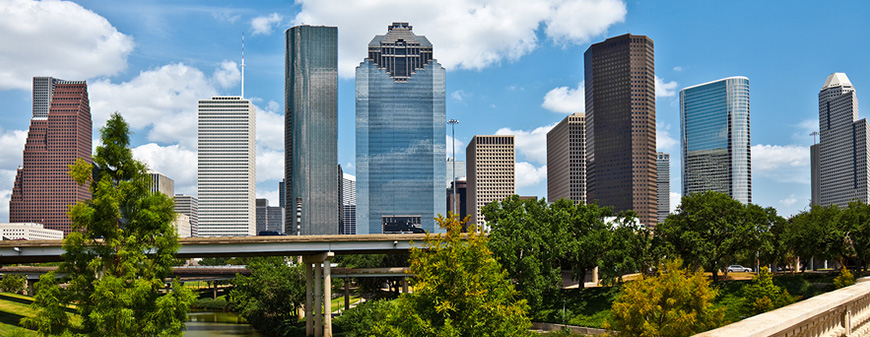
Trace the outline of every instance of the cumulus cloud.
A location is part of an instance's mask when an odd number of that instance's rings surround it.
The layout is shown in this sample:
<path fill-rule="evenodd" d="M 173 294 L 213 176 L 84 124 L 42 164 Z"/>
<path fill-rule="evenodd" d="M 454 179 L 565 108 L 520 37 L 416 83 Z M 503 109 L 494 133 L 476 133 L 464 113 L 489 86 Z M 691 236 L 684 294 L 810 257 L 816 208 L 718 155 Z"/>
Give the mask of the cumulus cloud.
<path fill-rule="evenodd" d="M 9 203 L 16 174 L 16 166 L 11 169 L 5 169 L 5 167 L 0 170 L 0 222 L 6 222 L 9 218 Z M 2 165 L 6 166 L 5 160 Z"/>
<path fill-rule="evenodd" d="M 272 189 L 265 189 L 257 188 L 256 195 L 257 198 L 265 198 L 268 202 L 267 206 L 279 206 L 279 193 L 277 183 Z"/>
<path fill-rule="evenodd" d="M 544 96 L 544 101 L 541 106 L 548 110 L 559 113 L 566 113 L 585 112 L 585 91 L 584 82 L 580 82 L 577 88 L 573 89 L 568 87 L 558 87 L 551 90 Z"/>
<path fill-rule="evenodd" d="M 279 113 L 280 106 L 274 101 L 269 101 L 264 109 L 255 105 L 256 109 L 256 123 L 257 133 L 256 138 L 258 143 L 265 149 L 283 151 L 284 147 L 284 115 Z"/>
<path fill-rule="evenodd" d="M 790 206 L 794 205 L 798 201 L 796 198 L 795 194 L 790 194 L 789 197 L 779 201 L 780 204 L 784 206 Z"/>
<path fill-rule="evenodd" d="M 0 149 L 0 170 L 4 169 L 13 170 L 17 168 L 22 162 L 23 151 L 27 136 L 27 131 L 23 130 L 4 130 L 0 127 Z"/>
<path fill-rule="evenodd" d="M 781 145 L 769 145 L 759 144 L 751 147 L 752 171 L 753 176 L 768 178 L 776 182 L 797 183 L 809 184 L 810 180 L 810 161 L 809 148 L 805 146 L 791 145 L 779 146 Z"/>
<path fill-rule="evenodd" d="M 536 128 L 530 131 L 522 130 L 513 130 L 509 128 L 502 128 L 496 131 L 495 135 L 515 135 L 515 148 L 519 158 L 520 154 L 525 160 L 542 164 L 546 164 L 546 135 L 557 123 Z"/>
<path fill-rule="evenodd" d="M 264 149 L 261 145 L 257 147 L 256 160 L 257 169 L 256 178 L 258 183 L 275 180 L 280 180 L 284 178 L 284 164 L 285 160 L 283 151 L 269 150 Z"/>
<path fill-rule="evenodd" d="M 516 188 L 520 188 L 535 185 L 541 183 L 547 179 L 547 166 L 545 165 L 539 167 L 527 162 L 516 162 L 515 167 Z"/>
<path fill-rule="evenodd" d="M 457 90 L 452 93 L 451 92 L 451 97 L 454 101 L 462 103 L 463 102 L 468 98 L 471 97 L 471 94 L 466 92 L 462 90 Z"/>
<path fill-rule="evenodd" d="M 309 24 L 342 25 L 339 37 L 339 75 L 348 79 L 354 75 L 354 69 L 366 56 L 365 44 L 376 35 L 386 33 L 386 27 L 397 18 L 409 22 L 414 28 L 415 33 L 427 36 L 434 46 L 435 58 L 448 69 L 481 69 L 505 60 L 516 60 L 534 50 L 539 45 L 538 36 L 545 37 L 559 44 L 582 44 L 603 33 L 613 24 L 624 20 L 626 12 L 625 4 L 620 0 L 480 0 L 408 1 L 361 1 L 347 0 L 333 1 L 299 0 L 302 9 L 293 20 L 293 24 Z"/>
<path fill-rule="evenodd" d="M 138 76 L 127 82 L 115 83 L 107 79 L 99 80 L 90 84 L 89 88 L 94 125 L 103 125 L 113 111 L 119 111 L 134 131 L 153 126 L 147 135 L 149 141 L 168 143 L 184 142 L 189 148 L 195 147 L 196 131 L 197 100 L 210 98 L 218 93 L 211 80 L 199 69 L 180 63 L 173 63 L 157 68 L 140 72 Z"/>
<path fill-rule="evenodd" d="M 112 76 L 127 68 L 127 57 L 134 47 L 133 38 L 120 32 L 103 17 L 72 2 L 59 1 L 7 0 L 0 2 L 0 65 L 0 89 L 30 89 L 32 84 L 31 80 L 32 76 L 53 76 L 69 80 L 83 80 L 99 76 Z"/>
<path fill-rule="evenodd" d="M 671 125 L 663 122 L 656 122 L 656 147 L 657 151 L 666 152 L 670 150 L 676 150 L 675 146 L 678 145 L 678 141 L 670 134 Z"/>
<path fill-rule="evenodd" d="M 270 35 L 275 27 L 281 24 L 283 16 L 274 12 L 266 16 L 260 16 L 252 19 L 251 23 L 252 35 Z"/>
<path fill-rule="evenodd" d="M 229 61 L 225 60 L 221 64 L 219 68 L 214 71 L 213 78 L 218 85 L 223 88 L 227 88 L 232 87 L 240 83 L 241 78 L 241 74 L 237 63 L 233 61 Z"/>
<path fill-rule="evenodd" d="M 174 180 L 174 188 L 176 192 L 191 195 L 196 195 L 197 163 L 197 152 L 178 145 L 163 146 L 153 143 L 149 143 L 133 148 L 133 154 L 136 159 L 142 161 L 147 165 L 149 169 L 159 172 L 168 177 Z"/>
<path fill-rule="evenodd" d="M 655 75 L 655 93 L 656 97 L 671 97 L 676 94 L 677 82 L 673 81 L 667 82 Z"/>
<path fill-rule="evenodd" d="M 465 147 L 466 146 L 460 139 L 455 139 L 455 147 L 457 156 L 457 160 L 460 161 L 464 160 L 464 157 L 461 157 L 460 154 L 464 153 Z M 453 158 L 453 150 L 454 144 L 453 142 L 454 138 L 447 134 L 446 139 L 446 150 L 447 158 Z"/>
<path fill-rule="evenodd" d="M 680 193 L 670 192 L 669 197 L 670 207 L 669 211 L 670 213 L 674 213 L 681 202 L 681 195 Z"/>

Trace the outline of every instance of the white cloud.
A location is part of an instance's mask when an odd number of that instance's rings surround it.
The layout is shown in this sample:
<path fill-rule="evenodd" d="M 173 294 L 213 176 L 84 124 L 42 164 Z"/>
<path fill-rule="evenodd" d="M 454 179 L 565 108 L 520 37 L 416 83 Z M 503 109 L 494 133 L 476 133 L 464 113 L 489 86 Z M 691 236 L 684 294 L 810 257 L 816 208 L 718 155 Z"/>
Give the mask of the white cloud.
<path fill-rule="evenodd" d="M 513 130 L 509 128 L 502 128 L 496 131 L 495 135 L 515 135 L 515 148 L 518 155 L 517 162 L 520 154 L 525 160 L 542 164 L 546 164 L 546 135 L 557 123 L 551 125 L 539 127 L 531 131 L 519 130 Z"/>
<path fill-rule="evenodd" d="M 784 206 L 791 206 L 795 204 L 798 200 L 796 199 L 795 194 L 790 194 L 788 198 L 779 201 L 779 203 L 783 205 Z"/>
<path fill-rule="evenodd" d="M 27 136 L 27 131 L 23 130 L 4 130 L 0 127 L 0 149 L 0 170 L 5 169 L 12 170 L 16 169 L 18 165 L 22 164 L 23 152 Z"/>
<path fill-rule="evenodd" d="M 673 70 L 677 72 L 680 72 L 684 70 L 684 68 L 680 66 L 677 66 L 673 67 Z"/>
<path fill-rule="evenodd" d="M 283 151 L 284 147 L 284 115 L 278 113 L 279 106 L 277 102 L 273 101 L 268 101 L 266 108 L 256 107 L 256 123 L 257 143 L 267 149 Z"/>
<path fill-rule="evenodd" d="M 656 97 L 671 97 L 676 94 L 677 82 L 673 81 L 667 82 L 655 75 L 655 93 Z"/>
<path fill-rule="evenodd" d="M 197 100 L 210 98 L 218 93 L 211 80 L 200 70 L 181 63 L 173 63 L 154 69 L 143 71 L 130 81 L 116 84 L 107 79 L 97 81 L 89 85 L 91 109 L 95 126 L 102 126 L 113 111 L 119 111 L 128 123 L 133 131 L 142 130 L 153 125 L 148 135 L 148 140 L 165 143 L 183 142 L 187 148 L 195 148 L 196 132 Z"/>
<path fill-rule="evenodd" d="M 215 81 L 220 87 L 225 88 L 232 87 L 240 83 L 241 78 L 241 74 L 239 69 L 237 63 L 233 61 L 229 61 L 225 60 L 221 64 L 219 68 L 214 71 L 213 77 Z"/>
<path fill-rule="evenodd" d="M 447 134 L 446 139 L 446 150 L 447 158 L 452 158 L 453 154 L 453 150 L 454 144 L 453 142 L 454 138 Z M 457 156 L 457 160 L 460 161 L 464 160 L 464 157 L 461 157 L 460 154 L 464 153 L 465 145 L 461 140 L 457 139 L 455 141 L 455 147 Z"/>
<path fill-rule="evenodd" d="M 681 195 L 680 193 L 670 192 L 669 196 L 670 208 L 669 213 L 674 213 L 681 202 Z"/>
<path fill-rule="evenodd" d="M 457 90 L 452 93 L 451 92 L 451 97 L 454 101 L 459 102 L 464 102 L 464 100 L 471 97 L 471 93 L 466 93 L 465 91 L 461 90 Z"/>
<path fill-rule="evenodd" d="M 57 1 L 5 0 L 0 3 L 0 85 L 0 89 L 31 89 L 33 76 L 53 76 L 69 80 L 84 80 L 98 76 L 114 75 L 127 68 L 127 55 L 135 48 L 132 37 L 122 34 L 103 17 L 72 2 Z"/>
<path fill-rule="evenodd" d="M 9 202 L 11 198 L 12 189 L 14 184 L 14 180 L 17 173 L 17 168 L 13 167 L 12 169 L 0 169 L 0 223 L 9 220 Z"/>
<path fill-rule="evenodd" d="M 558 87 L 551 90 L 545 95 L 544 100 L 541 106 L 548 110 L 559 113 L 566 113 L 585 112 L 585 91 L 584 82 L 580 82 L 576 90 L 568 87 Z"/>
<path fill-rule="evenodd" d="M 670 134 L 671 125 L 663 122 L 656 122 L 656 147 L 657 151 L 666 152 L 669 150 L 675 150 L 674 146 L 678 145 L 678 141 Z"/>
<path fill-rule="evenodd" d="M 265 189 L 257 188 L 256 193 L 256 198 L 264 198 L 268 200 L 268 206 L 279 206 L 279 196 L 278 185 L 276 184 L 270 189 Z"/>
<path fill-rule="evenodd" d="M 530 163 L 526 162 L 516 162 L 515 167 L 516 188 L 520 188 L 535 185 L 541 183 L 547 179 L 547 166 L 545 165 L 537 167 Z"/>
<path fill-rule="evenodd" d="M 242 15 L 234 14 L 228 9 L 221 9 L 212 13 L 212 16 L 217 20 L 226 22 L 231 23 L 235 23 Z"/>
<path fill-rule="evenodd" d="M 267 16 L 260 16 L 252 19 L 251 24 L 251 28 L 253 31 L 252 35 L 270 35 L 273 29 L 279 25 L 280 25 L 283 19 L 282 15 L 274 12 Z"/>
<path fill-rule="evenodd" d="M 752 171 L 753 176 L 758 177 L 765 177 L 777 182 L 782 182 L 801 183 L 808 184 L 810 181 L 810 163 L 809 148 L 805 146 L 791 145 L 779 146 L 781 145 L 767 145 L 759 144 L 751 147 Z"/>
<path fill-rule="evenodd" d="M 161 146 L 154 143 L 150 143 L 133 148 L 133 153 L 135 159 L 145 162 L 149 169 L 159 172 L 174 180 L 174 188 L 176 192 L 191 195 L 196 195 L 197 163 L 197 155 L 196 151 L 185 148 L 179 145 Z"/>
<path fill-rule="evenodd" d="M 539 45 L 538 36 L 546 37 L 560 44 L 582 44 L 605 32 L 610 25 L 623 21 L 626 13 L 625 4 L 619 0 L 506 0 L 373 1 L 338 0 L 334 1 L 300 0 L 301 10 L 293 20 L 293 24 L 315 24 L 336 25 L 341 22 L 339 38 L 339 75 L 350 79 L 354 74 L 354 69 L 366 56 L 365 45 L 377 34 L 383 35 L 391 22 L 398 19 L 409 22 L 414 28 L 415 33 L 427 36 L 434 46 L 435 58 L 448 69 L 480 69 L 504 61 L 516 60 L 534 50 Z"/>
<path fill-rule="evenodd" d="M 266 150 L 258 143 L 256 157 L 256 180 L 258 183 L 263 182 L 284 179 L 284 168 L 285 159 L 283 150 L 279 151 L 273 150 Z"/>

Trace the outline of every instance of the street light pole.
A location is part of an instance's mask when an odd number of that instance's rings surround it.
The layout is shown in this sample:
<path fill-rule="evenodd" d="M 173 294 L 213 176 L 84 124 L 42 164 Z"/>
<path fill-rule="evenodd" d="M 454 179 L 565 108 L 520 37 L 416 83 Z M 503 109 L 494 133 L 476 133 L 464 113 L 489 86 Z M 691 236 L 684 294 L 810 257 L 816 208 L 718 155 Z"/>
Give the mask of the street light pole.
<path fill-rule="evenodd" d="M 455 215 L 458 213 L 456 197 L 456 188 L 457 190 L 456 181 L 456 168 L 455 139 L 455 125 L 459 123 L 457 119 L 451 119 L 446 122 L 451 125 L 452 135 L 452 153 L 453 157 L 452 178 L 452 183 L 453 205 L 453 214 Z"/>

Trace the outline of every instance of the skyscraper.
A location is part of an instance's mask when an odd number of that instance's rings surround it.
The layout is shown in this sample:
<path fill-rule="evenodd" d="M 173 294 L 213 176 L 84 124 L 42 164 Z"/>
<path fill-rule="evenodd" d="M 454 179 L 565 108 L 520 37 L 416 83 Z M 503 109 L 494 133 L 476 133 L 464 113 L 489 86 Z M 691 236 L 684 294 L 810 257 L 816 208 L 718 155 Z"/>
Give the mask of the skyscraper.
<path fill-rule="evenodd" d="M 657 157 L 657 223 L 663 223 L 669 214 L 670 204 L 670 155 L 667 153 L 658 152 Z"/>
<path fill-rule="evenodd" d="M 342 206 L 344 214 L 342 226 L 342 234 L 356 234 L 356 205 L 357 201 L 356 196 L 356 177 L 344 172 L 342 186 L 343 191 L 342 196 Z"/>
<path fill-rule="evenodd" d="M 587 202 L 595 202 L 601 206 L 612 206 L 616 212 L 632 209 L 637 212 L 643 224 L 655 224 L 657 211 L 656 143 L 654 44 L 647 36 L 626 34 L 591 45 L 584 54 L 586 114 Z"/>
<path fill-rule="evenodd" d="M 174 197 L 174 180 L 158 172 L 152 171 L 147 172 L 150 177 L 151 181 L 150 189 L 152 193 L 160 192 L 170 197 Z"/>
<path fill-rule="evenodd" d="M 459 220 L 465 219 L 468 214 L 467 211 L 467 179 L 458 179 L 456 182 L 456 192 L 453 191 L 453 182 L 451 182 L 451 186 L 446 190 L 447 194 L 447 212 L 453 212 L 453 214 L 458 216 Z M 455 211 L 454 207 L 459 209 Z"/>
<path fill-rule="evenodd" d="M 683 195 L 708 191 L 724 193 L 745 204 L 751 203 L 751 165 L 749 79 L 738 75 L 686 88 L 680 91 L 682 166 L 682 181 Z"/>
<path fill-rule="evenodd" d="M 19 222 L 40 223 L 47 229 L 61 230 L 67 235 L 71 230 L 71 221 L 67 215 L 67 206 L 92 197 L 87 186 L 79 186 L 68 174 L 69 168 L 78 158 L 92 163 L 92 124 L 86 81 L 66 81 L 45 77 L 35 77 L 34 81 L 33 114 L 23 154 L 23 165 L 18 168 L 14 183 L 10 204 L 9 220 L 14 223 Z"/>
<path fill-rule="evenodd" d="M 191 228 L 190 229 L 190 237 L 198 237 L 198 198 L 181 194 L 177 194 L 174 196 L 175 206 L 175 213 L 183 214 L 189 218 Z"/>
<path fill-rule="evenodd" d="M 515 194 L 515 148 L 513 135 L 503 135 L 487 136 L 475 135 L 467 146 L 466 153 L 468 166 L 467 171 L 466 208 L 468 213 L 471 217 L 468 223 L 468 229 L 472 223 L 484 227 L 485 220 L 481 212 L 481 208 L 494 201 L 500 201 Z"/>
<path fill-rule="evenodd" d="M 339 213 L 341 209 L 339 202 L 337 156 L 337 27 L 301 25 L 286 30 L 285 79 L 285 167 L 286 195 L 293 211 L 287 213 L 287 224 L 292 224 L 287 232 L 295 236 L 298 224 L 302 235 L 339 234 Z M 301 205 L 301 223 L 296 224 L 295 209 Z"/>
<path fill-rule="evenodd" d="M 845 73 L 834 73 L 828 76 L 819 94 L 819 128 L 820 132 L 819 155 L 820 177 L 820 204 L 824 206 L 833 204 L 842 208 L 847 206 L 850 201 L 868 202 L 870 164 L 867 159 L 870 154 L 870 144 L 868 144 L 868 123 L 866 119 L 858 119 L 858 102 L 855 90 Z"/>
<path fill-rule="evenodd" d="M 285 229 L 284 226 L 285 213 L 283 208 L 279 206 L 270 206 L 268 199 L 258 198 L 256 201 L 256 231 L 259 236 L 261 232 L 272 232 L 283 233 Z"/>
<path fill-rule="evenodd" d="M 356 152 L 357 194 L 357 234 L 381 233 L 385 221 L 395 221 L 396 217 L 421 224 L 423 229 L 432 232 L 441 231 L 433 220 L 436 215 L 445 214 L 444 185 L 446 178 L 446 125 L 445 70 L 433 57 L 432 44 L 423 36 L 415 35 L 409 23 L 392 23 L 386 35 L 378 35 L 369 43 L 368 56 L 356 69 Z"/>
<path fill-rule="evenodd" d="M 255 127 L 255 108 L 249 101 L 237 96 L 215 96 L 207 100 L 198 100 L 198 173 L 197 184 L 199 208 L 198 213 L 198 235 L 202 237 L 217 236 L 256 236 L 255 187 L 256 178 Z"/>
<path fill-rule="evenodd" d="M 563 198 L 572 200 L 576 203 L 586 203 L 586 160 L 585 113 L 575 113 L 566 117 L 547 133 L 547 183 L 548 201 L 553 202 Z"/>

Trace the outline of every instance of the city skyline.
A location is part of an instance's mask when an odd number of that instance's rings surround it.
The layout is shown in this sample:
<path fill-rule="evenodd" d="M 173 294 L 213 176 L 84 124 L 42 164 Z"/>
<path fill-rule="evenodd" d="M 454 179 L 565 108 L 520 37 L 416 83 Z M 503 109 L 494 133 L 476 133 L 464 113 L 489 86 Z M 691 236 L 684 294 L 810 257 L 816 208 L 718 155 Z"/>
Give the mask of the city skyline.
<path fill-rule="evenodd" d="M 679 128 L 678 89 L 738 73 L 753 79 L 753 202 L 772 207 L 787 215 L 803 209 L 810 199 L 809 132 L 817 130 L 819 78 L 838 71 L 847 73 L 857 89 L 859 101 L 866 94 L 870 76 L 860 57 L 867 47 L 855 43 L 868 28 L 861 18 L 868 8 L 864 3 L 818 5 L 813 3 L 785 7 L 747 2 L 722 4 L 608 2 L 601 8 L 574 8 L 575 17 L 602 17 L 602 21 L 579 27 L 549 11 L 529 13 L 525 18 L 499 13 L 512 24 L 496 30 L 487 20 L 475 20 L 433 5 L 434 14 L 420 10 L 421 4 L 404 4 L 385 12 L 377 2 L 372 12 L 362 11 L 354 3 L 336 5 L 335 15 L 324 9 L 327 4 L 274 2 L 241 5 L 230 2 L 180 5 L 169 1 L 125 6 L 95 1 L 77 2 L 42 3 L 36 7 L 63 4 L 69 17 L 97 24 L 73 30 L 70 20 L 40 14 L 40 21 L 21 13 L 0 13 L 9 25 L 0 28 L 5 35 L 19 38 L 2 49 L 11 67 L 0 71 L 0 98 L 8 104 L 0 118 L 0 138 L 8 150 L 0 152 L 0 206 L 0 219 L 6 218 L 15 170 L 20 163 L 31 103 L 29 81 L 34 75 L 88 80 L 94 118 L 94 136 L 109 114 L 116 110 L 130 120 L 135 155 L 175 180 L 178 193 L 195 194 L 196 171 L 183 163 L 195 160 L 195 100 L 214 95 L 238 95 L 240 32 L 246 32 L 246 93 L 258 107 L 258 196 L 278 201 L 277 184 L 283 171 L 283 79 L 283 41 L 281 32 L 297 23 L 336 25 L 339 30 L 339 163 L 352 174 L 354 123 L 352 67 L 364 56 L 365 48 L 348 40 L 380 34 L 391 21 L 409 21 L 439 46 L 434 55 L 447 69 L 447 116 L 461 121 L 456 127 L 458 158 L 473 135 L 501 133 L 517 135 L 517 192 L 522 195 L 546 196 L 545 152 L 541 149 L 547 129 L 576 109 L 571 99 L 582 101 L 582 52 L 591 44 L 626 32 L 647 35 L 656 41 L 658 150 L 672 153 L 674 162 L 679 161 L 677 136 Z M 53 22 L 76 32 L 77 47 L 59 43 L 47 28 L 26 36 L 16 27 L 21 22 L 31 22 L 38 28 Z M 811 19 L 823 15 L 841 17 L 842 33 L 824 34 L 822 24 Z M 51 62 L 58 51 L 47 47 L 52 42 L 69 48 L 63 62 Z M 680 169 L 671 171 L 671 194 L 680 194 Z M 757 32 L 781 33 L 775 43 L 757 37 Z M 437 30 L 438 22 L 455 22 L 460 29 Z M 728 29 L 718 28 L 714 22 L 739 22 Z M 71 56 L 94 51 L 93 61 Z M 824 50 L 839 50 L 838 58 L 825 57 Z M 498 37 L 481 43 L 473 38 L 483 35 Z M 471 5 L 458 2 L 451 5 L 469 9 Z M 170 84 L 158 90 L 158 83 Z M 781 15 L 768 17 L 775 10 Z"/>

